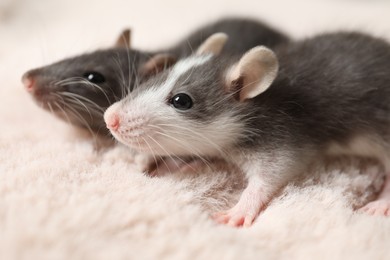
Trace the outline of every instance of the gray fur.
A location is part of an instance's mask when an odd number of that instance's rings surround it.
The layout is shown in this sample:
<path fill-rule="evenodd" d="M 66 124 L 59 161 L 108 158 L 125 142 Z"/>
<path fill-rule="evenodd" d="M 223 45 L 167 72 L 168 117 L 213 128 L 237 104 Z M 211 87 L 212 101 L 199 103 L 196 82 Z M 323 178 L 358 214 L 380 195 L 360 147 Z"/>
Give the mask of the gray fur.
<path fill-rule="evenodd" d="M 390 132 L 390 45 L 383 40 L 354 32 L 342 32 L 322 35 L 276 48 L 275 52 L 279 60 L 280 70 L 278 76 L 268 90 L 254 98 L 240 103 L 234 94 L 227 92 L 225 77 L 227 69 L 240 58 L 223 55 L 215 57 L 203 65 L 194 68 L 180 77 L 173 89 L 171 95 L 183 92 L 193 97 L 194 105 L 190 110 L 184 112 L 178 111 L 179 120 L 191 120 L 197 124 L 206 124 L 217 119 L 222 114 L 234 113 L 237 121 L 242 123 L 242 134 L 233 147 L 224 147 L 247 154 L 259 153 L 268 154 L 271 159 L 276 150 L 284 150 L 293 157 L 292 162 L 301 160 L 308 151 L 321 152 L 332 141 L 345 144 L 352 138 L 361 135 L 381 138 L 383 144 L 389 148 Z M 162 82 L 169 72 L 169 70 L 161 74 Z M 140 90 L 147 87 L 147 82 Z M 159 81 L 157 76 L 154 82 Z"/>
<path fill-rule="evenodd" d="M 226 32 L 232 40 L 225 46 L 224 53 L 241 54 L 252 47 L 261 44 L 271 47 L 287 42 L 289 37 L 262 23 L 247 19 L 227 18 L 200 28 L 178 44 L 169 49 L 155 52 L 147 52 L 115 48 L 98 51 L 63 60 L 47 66 L 29 71 L 23 76 L 33 78 L 36 82 L 34 97 L 44 109 L 52 109 L 56 115 L 74 125 L 84 128 L 89 128 L 93 133 L 105 136 L 109 135 L 103 119 L 103 111 L 113 103 L 119 100 L 143 79 L 139 77 L 138 71 L 148 58 L 157 53 L 168 52 L 173 54 L 180 58 L 190 55 L 205 39 L 212 34 L 219 31 Z M 85 83 L 76 83 L 59 86 L 53 83 L 66 79 L 83 77 L 84 73 L 93 71 L 103 74 L 106 79 L 105 83 L 97 84 L 103 89 L 104 93 L 97 88 Z M 79 95 L 91 101 L 90 103 L 81 98 L 77 101 L 62 100 L 59 96 L 65 91 Z M 61 105 L 61 109 L 58 108 L 55 102 Z M 66 117 L 61 110 L 66 110 Z"/>
<path fill-rule="evenodd" d="M 159 143 L 149 149 L 151 153 L 173 156 L 197 156 L 201 159 L 222 158 L 236 165 L 248 177 L 248 184 L 236 205 L 229 210 L 216 215 L 217 222 L 235 226 L 249 226 L 280 189 L 299 175 L 304 173 L 315 159 L 333 150 L 337 156 L 346 150 L 348 155 L 367 155 L 380 160 L 389 171 L 390 136 L 390 45 L 383 40 L 358 33 L 334 33 L 321 35 L 275 48 L 275 53 L 279 60 L 279 73 L 268 89 L 254 97 L 236 94 L 245 87 L 245 79 L 251 78 L 253 72 L 265 75 L 261 69 L 272 71 L 266 66 L 258 66 L 249 58 L 262 58 L 261 54 L 253 57 L 251 51 L 242 58 L 225 55 L 209 57 L 193 57 L 179 62 L 177 66 L 161 75 L 164 91 L 151 95 L 152 91 L 141 93 L 148 87 L 158 85 L 159 77 L 141 86 L 123 102 L 121 116 L 134 124 L 125 125 L 116 137 L 130 146 L 132 136 L 125 131 L 136 129 L 137 117 L 126 117 L 126 109 L 131 109 L 132 102 L 148 105 L 149 101 L 154 103 L 144 109 L 149 113 L 144 117 L 142 141 L 150 135 L 164 144 L 164 150 L 159 149 Z M 192 106 L 177 106 L 168 100 L 179 93 L 184 93 L 193 98 Z M 160 113 L 157 120 L 150 119 L 155 113 Z M 107 112 L 115 114 L 115 106 Z M 144 129 L 159 129 L 149 132 Z M 278 64 L 273 60 L 268 64 Z M 163 113 L 170 115 L 165 119 Z"/>
<path fill-rule="evenodd" d="M 138 78 L 137 74 L 138 68 L 150 57 L 149 53 L 121 48 L 113 48 L 111 49 L 103 50 L 66 59 L 44 67 L 28 71 L 23 77 L 29 77 L 35 79 L 35 88 L 32 93 L 34 98 L 44 109 L 48 110 L 52 109 L 55 115 L 66 121 L 76 126 L 84 128 L 88 128 L 94 133 L 102 135 L 107 135 L 107 131 L 103 119 L 104 110 L 113 103 L 125 96 L 137 84 Z M 88 72 L 97 72 L 102 74 L 105 78 L 105 82 L 97 84 L 97 88 L 82 76 Z M 65 93 L 69 93 L 81 96 L 83 98 L 77 98 L 79 101 L 69 97 Z M 87 108 L 87 109 L 79 103 L 82 102 Z M 66 110 L 66 115 L 61 111 Z M 60 108 L 56 104 L 60 104 Z"/>

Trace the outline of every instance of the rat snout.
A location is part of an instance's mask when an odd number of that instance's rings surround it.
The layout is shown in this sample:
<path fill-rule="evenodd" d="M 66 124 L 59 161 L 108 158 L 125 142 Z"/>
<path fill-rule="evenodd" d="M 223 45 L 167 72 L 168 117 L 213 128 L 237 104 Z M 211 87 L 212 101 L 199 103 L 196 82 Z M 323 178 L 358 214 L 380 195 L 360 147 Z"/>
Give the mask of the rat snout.
<path fill-rule="evenodd" d="M 118 107 L 119 107 L 118 103 L 115 103 L 106 110 L 104 114 L 104 120 L 108 129 L 109 129 L 112 131 L 117 131 L 120 126 L 120 119 L 118 111 Z"/>
<path fill-rule="evenodd" d="M 31 75 L 31 71 L 29 71 L 25 73 L 22 77 L 22 82 L 27 91 L 32 92 L 34 90 L 35 80 L 33 76 Z"/>
<path fill-rule="evenodd" d="M 111 114 L 105 118 L 106 124 L 108 129 L 109 128 L 111 130 L 117 130 L 119 128 L 120 124 L 120 120 L 119 116 L 115 113 L 113 113 Z"/>

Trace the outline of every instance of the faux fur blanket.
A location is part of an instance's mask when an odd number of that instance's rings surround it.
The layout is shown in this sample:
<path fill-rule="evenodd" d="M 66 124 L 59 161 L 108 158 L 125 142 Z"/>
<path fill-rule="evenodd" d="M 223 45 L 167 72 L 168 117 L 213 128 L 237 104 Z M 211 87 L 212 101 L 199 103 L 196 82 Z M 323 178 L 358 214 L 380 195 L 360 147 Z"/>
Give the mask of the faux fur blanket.
<path fill-rule="evenodd" d="M 0 259 L 264 259 L 390 259 L 390 218 L 369 216 L 357 213 L 354 209 L 372 199 L 379 190 L 383 180 L 383 173 L 379 165 L 369 161 L 329 160 L 325 166 L 312 166 L 306 177 L 291 184 L 278 195 L 250 228 L 237 229 L 218 225 L 210 218 L 210 214 L 233 205 L 237 200 L 246 182 L 239 173 L 222 167 L 193 174 L 178 173 L 152 178 L 140 172 L 136 159 L 126 148 L 119 145 L 99 150 L 88 134 L 76 130 L 37 107 L 24 90 L 20 81 L 23 72 L 34 67 L 41 66 L 67 56 L 109 46 L 124 27 L 131 26 L 134 32 L 134 46 L 145 50 L 168 46 L 197 26 L 226 15 L 247 16 L 264 20 L 297 38 L 320 32 L 341 29 L 357 29 L 390 39 L 390 4 L 386 1 L 308 1 L 255 1 L 247 0 L 229 2 L 224 0 L 164 1 L 101 1 L 1 0 L 0 5 L 0 202 Z"/>

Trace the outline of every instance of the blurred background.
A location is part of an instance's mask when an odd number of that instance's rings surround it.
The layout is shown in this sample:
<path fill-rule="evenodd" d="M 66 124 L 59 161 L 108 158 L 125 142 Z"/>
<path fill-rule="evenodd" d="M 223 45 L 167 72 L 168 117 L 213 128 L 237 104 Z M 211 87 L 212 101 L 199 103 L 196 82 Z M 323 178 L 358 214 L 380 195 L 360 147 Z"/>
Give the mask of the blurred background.
<path fill-rule="evenodd" d="M 382 0 L 274 0 L 270 1 L 254 0 L 141 0 L 102 0 L 98 1 L 88 0 L 39 0 L 0 0 L 0 76 L 6 86 L 1 86 L 0 95 L 6 95 L 12 92 L 18 95 L 24 95 L 20 80 L 22 73 L 30 68 L 44 65 L 65 57 L 110 46 L 123 28 L 131 27 L 133 31 L 132 43 L 135 48 L 150 50 L 167 46 L 182 38 L 196 27 L 225 16 L 236 16 L 249 17 L 262 20 L 289 34 L 294 38 L 302 38 L 319 32 L 343 29 L 351 29 L 363 31 L 390 39 L 390 1 Z"/>

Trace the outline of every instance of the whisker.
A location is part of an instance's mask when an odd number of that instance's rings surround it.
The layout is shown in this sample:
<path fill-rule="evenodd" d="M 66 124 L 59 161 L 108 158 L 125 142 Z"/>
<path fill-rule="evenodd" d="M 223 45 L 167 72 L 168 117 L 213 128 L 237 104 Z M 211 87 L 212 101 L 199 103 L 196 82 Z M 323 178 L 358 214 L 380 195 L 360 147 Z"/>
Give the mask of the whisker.
<path fill-rule="evenodd" d="M 54 85 L 60 85 L 67 82 L 76 80 L 80 80 L 81 77 L 72 77 L 68 78 L 61 80 L 55 82 Z"/>
<path fill-rule="evenodd" d="M 47 104 L 49 107 L 51 114 L 55 115 L 54 114 L 54 112 L 50 103 L 51 102 L 47 102 Z"/>
<path fill-rule="evenodd" d="M 168 152 L 160 143 L 150 136 L 147 137 L 149 138 L 161 148 L 166 154 L 166 156 L 167 156 L 172 159 L 173 162 L 175 162 L 177 168 L 180 168 L 179 165 L 172 156 Z M 179 157 L 175 157 L 178 159 L 183 163 L 189 165 L 189 164 Z M 194 170 L 191 166 L 190 167 Z M 163 158 L 162 160 L 164 160 Z"/>
<path fill-rule="evenodd" d="M 67 119 L 68 123 L 71 124 L 72 124 L 68 115 L 64 109 L 56 102 L 53 103 L 64 113 L 64 114 Z"/>
<path fill-rule="evenodd" d="M 139 64 L 135 65 L 136 59 L 133 59 L 132 64 L 132 68 L 134 68 L 134 71 L 132 72 L 133 73 L 128 75 L 134 75 L 135 81 L 133 87 L 131 87 L 132 85 L 130 83 L 133 83 L 131 82 L 133 81 L 129 82 L 129 86 L 127 95 L 137 87 L 140 85 L 140 81 L 138 73 L 138 70 Z M 130 71 L 130 68 L 129 69 Z"/>
<path fill-rule="evenodd" d="M 80 104 L 82 108 L 86 108 L 85 109 L 88 113 L 90 117 L 91 120 L 93 120 L 92 114 L 91 113 L 87 106 L 82 102 L 78 99 L 74 97 L 69 96 L 68 98 L 72 98 L 74 101 L 78 102 L 79 106 Z M 72 100 L 68 99 L 68 101 L 74 104 L 77 104 L 73 102 L 72 101 Z"/>
<path fill-rule="evenodd" d="M 97 137 L 96 135 L 91 128 L 87 121 L 83 118 L 79 112 L 67 104 L 65 103 L 62 104 L 69 109 L 68 111 L 72 113 L 81 120 L 81 121 L 87 129 L 91 134 L 95 141 L 96 141 Z"/>
<path fill-rule="evenodd" d="M 156 155 L 153 153 L 151 153 L 155 161 L 155 164 L 158 169 L 158 164 L 159 160 L 157 160 Z M 152 151 L 153 151 L 151 147 L 145 138 L 142 137 L 143 140 L 149 148 L 151 152 Z M 167 168 L 168 170 L 169 168 L 167 164 L 162 158 L 162 161 L 160 157 L 160 160 L 164 163 Z"/>
<path fill-rule="evenodd" d="M 83 82 L 88 85 L 96 88 L 102 92 L 106 99 L 109 105 L 110 103 L 111 105 L 111 102 L 107 94 L 106 95 L 106 91 L 103 88 L 96 84 L 88 81 Z"/>
<path fill-rule="evenodd" d="M 86 83 L 92 83 L 82 77 L 70 77 L 65 79 L 57 81 L 55 84 L 56 85 L 61 86 L 65 86 L 65 85 L 81 83 L 83 84 Z"/>
<path fill-rule="evenodd" d="M 156 133 L 171 139 L 177 142 L 177 144 L 184 148 L 187 151 L 191 154 L 194 154 L 196 159 L 197 158 L 200 159 L 207 167 L 210 171 L 212 168 L 210 164 L 201 154 L 196 148 L 192 147 L 190 147 L 184 144 L 179 140 L 170 135 L 157 131 Z M 190 166 L 191 169 L 195 171 L 195 169 L 194 168 Z M 189 165 L 190 164 L 184 161 L 185 164 Z"/>
<path fill-rule="evenodd" d="M 191 154 L 195 154 L 195 156 L 202 160 L 208 167 L 210 170 L 211 168 L 211 167 L 207 161 L 207 159 L 206 161 L 197 149 L 193 147 L 190 147 L 186 145 L 180 140 L 170 135 L 163 133 L 163 129 L 160 128 L 156 126 L 154 127 L 159 130 L 161 131 L 156 131 L 156 133 L 169 138 L 177 142 L 177 144 L 178 144 Z M 171 132 L 174 134 L 178 134 L 180 133 Z"/>
<path fill-rule="evenodd" d="M 68 103 L 72 104 L 73 107 L 79 109 L 83 110 L 88 112 L 90 116 L 93 114 L 98 116 L 102 116 L 103 115 L 102 111 L 97 109 L 94 107 L 89 107 L 87 111 L 85 108 L 85 105 L 80 105 L 79 100 L 78 100 L 74 98 L 66 97 L 65 100 Z"/>
<path fill-rule="evenodd" d="M 155 155 L 153 153 L 150 155 L 152 155 L 154 162 L 155 165 L 157 166 L 158 165 L 158 161 Z M 147 143 L 145 139 L 142 137 L 141 137 L 144 142 Z M 138 146 L 141 146 L 138 140 L 137 139 Z"/>
<path fill-rule="evenodd" d="M 73 97 L 61 96 L 60 94 L 52 93 L 55 96 L 59 98 L 62 103 L 67 103 L 65 102 L 72 103 L 73 107 L 78 108 L 85 110 L 85 105 L 80 106 L 80 102 L 81 101 L 77 100 L 78 102 L 74 101 L 77 99 Z M 102 116 L 103 114 L 101 110 L 94 107 L 89 107 L 89 109 L 87 109 L 87 113 L 88 111 L 91 117 L 92 114 L 93 113 L 99 116 Z"/>
<path fill-rule="evenodd" d="M 193 130 L 189 128 L 188 128 L 173 124 L 163 124 L 159 123 L 158 126 L 163 126 L 181 129 L 187 131 L 188 131 L 204 140 L 208 143 L 210 144 L 219 152 L 224 156 L 227 157 L 227 153 L 221 148 L 216 144 L 213 142 L 208 138 Z M 183 131 L 178 131 L 179 134 L 183 134 Z"/>
<path fill-rule="evenodd" d="M 135 68 L 134 65 L 131 67 L 130 54 L 130 50 L 128 47 L 126 50 L 127 55 L 128 71 L 128 89 L 127 87 L 126 89 L 127 85 L 124 85 L 124 95 L 122 96 L 123 98 L 130 93 L 131 89 L 132 74 L 132 70 L 131 68 Z M 132 62 L 134 63 L 134 61 Z"/>
<path fill-rule="evenodd" d="M 75 84 L 81 84 L 86 85 L 90 87 L 93 87 L 97 89 L 102 92 L 102 93 L 105 97 L 108 103 L 111 104 L 111 102 L 109 98 L 103 88 L 98 85 L 87 80 L 81 77 L 75 77 L 66 79 L 59 81 L 54 85 L 61 86 L 65 86 Z"/>
<path fill-rule="evenodd" d="M 214 106 L 218 105 L 223 102 L 224 102 L 228 99 L 232 97 L 243 90 L 243 89 L 248 87 L 251 86 L 251 85 L 256 83 L 256 81 L 254 81 L 250 83 L 245 86 L 244 87 L 233 92 L 228 94 L 228 95 L 221 100 L 215 103 Z"/>
<path fill-rule="evenodd" d="M 126 82 L 125 77 L 123 72 L 122 67 L 119 56 L 118 52 L 115 57 L 112 57 L 112 60 L 114 64 L 117 68 L 118 69 L 114 71 L 117 73 L 115 73 L 117 77 L 121 79 L 120 88 L 121 86 L 121 97 L 114 96 L 116 100 L 120 100 L 123 96 L 124 92 L 124 89 L 126 85 Z"/>
<path fill-rule="evenodd" d="M 61 95 L 68 97 L 72 97 L 77 99 L 82 100 L 88 103 L 89 103 L 94 106 L 103 113 L 104 113 L 105 110 L 100 106 L 91 100 L 85 97 L 74 93 L 68 92 L 61 92 Z"/>
<path fill-rule="evenodd" d="M 192 46 L 190 41 L 189 40 L 188 38 L 186 41 L 189 48 L 190 48 L 191 52 L 191 54 L 194 54 L 194 51 L 193 46 Z"/>

